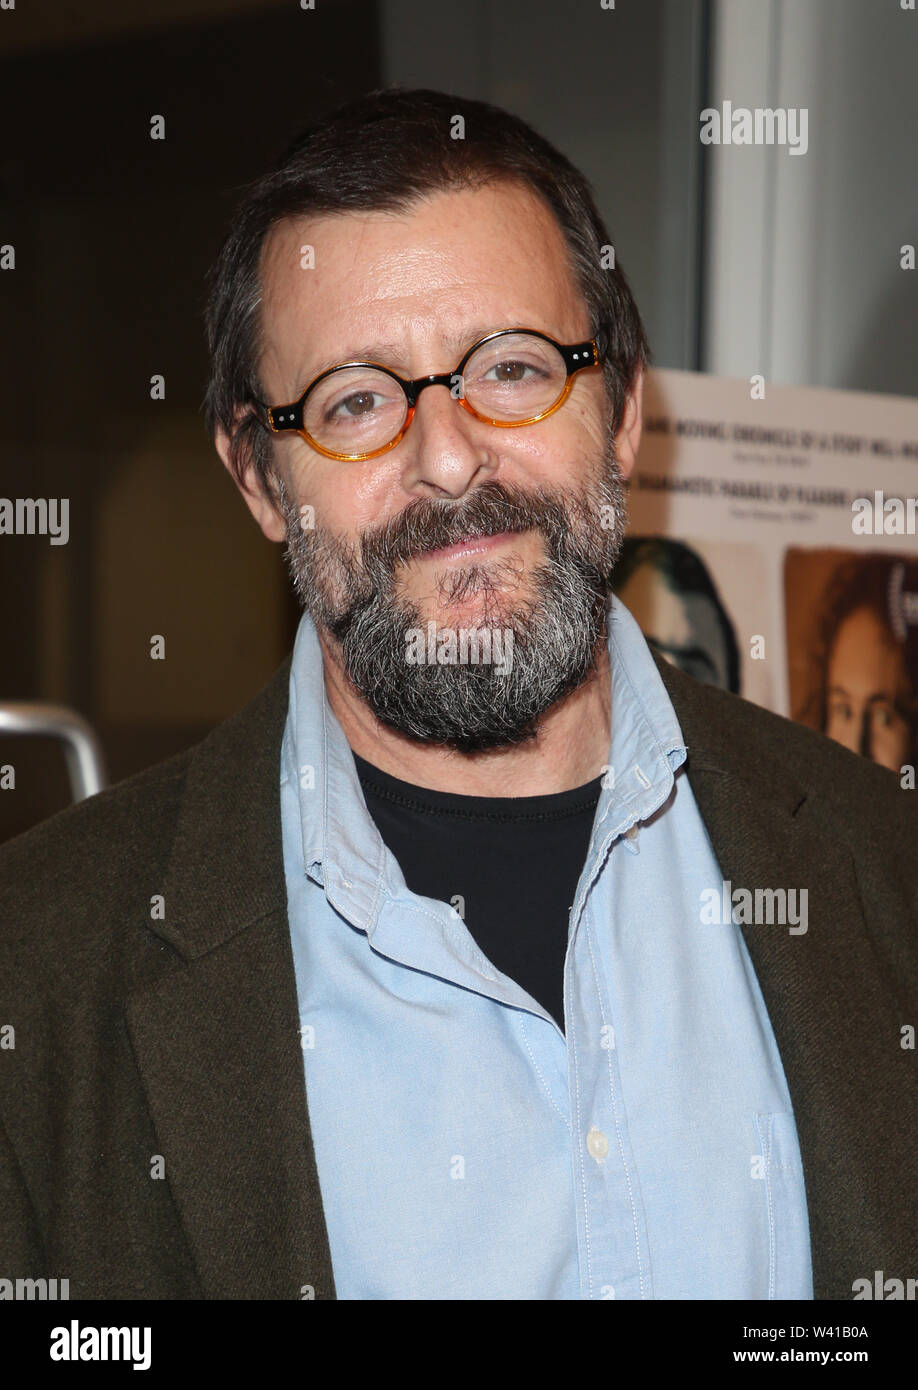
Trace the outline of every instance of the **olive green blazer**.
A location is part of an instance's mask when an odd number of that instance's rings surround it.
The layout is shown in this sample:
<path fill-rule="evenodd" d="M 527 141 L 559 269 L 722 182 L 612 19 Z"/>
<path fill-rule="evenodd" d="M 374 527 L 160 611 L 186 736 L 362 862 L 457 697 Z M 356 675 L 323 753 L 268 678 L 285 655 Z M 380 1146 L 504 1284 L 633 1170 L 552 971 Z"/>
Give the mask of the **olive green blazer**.
<path fill-rule="evenodd" d="M 309 1124 L 282 856 L 279 792 L 280 745 L 288 701 L 289 657 L 260 695 L 195 747 L 61 813 L 0 848 L 0 1277 L 69 1278 L 72 1299 L 331 1299 L 336 1294 Z M 739 887 L 806 886 L 809 920 L 805 935 L 772 925 L 743 927 L 779 1047 L 795 1112 L 805 1178 L 817 1299 L 850 1299 L 855 1278 L 918 1276 L 918 1068 L 907 1030 L 918 1026 L 918 791 L 901 790 L 898 778 L 808 730 L 692 679 L 657 660 L 688 746 L 688 775 L 725 879 Z"/>

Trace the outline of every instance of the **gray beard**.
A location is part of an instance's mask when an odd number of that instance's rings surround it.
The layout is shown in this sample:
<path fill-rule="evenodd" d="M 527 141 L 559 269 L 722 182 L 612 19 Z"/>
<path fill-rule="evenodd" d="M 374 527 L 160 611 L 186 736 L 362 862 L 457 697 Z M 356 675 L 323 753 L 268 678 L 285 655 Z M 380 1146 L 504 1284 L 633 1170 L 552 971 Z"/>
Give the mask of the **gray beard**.
<path fill-rule="evenodd" d="M 418 498 L 384 525 L 363 533 L 355 546 L 322 531 L 303 528 L 299 512 L 278 474 L 274 479 L 286 527 L 285 559 L 301 604 L 337 647 L 347 679 L 381 722 L 412 739 L 469 753 L 520 744 L 535 739 L 539 717 L 590 677 L 604 636 L 610 577 L 625 535 L 627 496 L 610 437 L 601 475 L 578 491 L 540 489 L 530 493 L 497 482 L 484 483 L 457 503 Z M 398 563 L 469 537 L 537 530 L 545 540 L 546 558 L 527 573 L 518 559 L 447 566 L 434 577 L 442 610 L 475 596 L 478 600 L 474 630 L 491 653 L 491 660 L 417 659 L 419 646 L 431 653 L 428 620 L 414 603 L 394 593 Z M 492 654 L 512 652 L 510 667 Z M 442 632 L 450 621 L 444 616 L 435 625 Z M 453 629 L 460 639 L 465 623 Z"/>

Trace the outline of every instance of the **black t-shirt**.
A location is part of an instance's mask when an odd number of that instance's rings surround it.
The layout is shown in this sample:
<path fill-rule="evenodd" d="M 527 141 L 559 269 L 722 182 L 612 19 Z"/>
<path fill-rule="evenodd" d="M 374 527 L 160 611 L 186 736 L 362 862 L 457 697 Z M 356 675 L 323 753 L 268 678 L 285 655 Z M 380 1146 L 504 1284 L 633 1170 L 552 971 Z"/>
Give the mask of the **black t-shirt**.
<path fill-rule="evenodd" d="M 553 1016 L 563 1032 L 563 970 L 568 937 L 569 914 L 585 861 L 602 779 L 556 794 L 513 798 L 469 796 L 420 788 L 388 775 L 355 754 L 355 764 L 369 811 L 383 839 L 399 863 L 410 891 L 449 903 L 458 896 L 464 901 L 456 906 L 478 946 L 497 969 L 523 987 Z"/>

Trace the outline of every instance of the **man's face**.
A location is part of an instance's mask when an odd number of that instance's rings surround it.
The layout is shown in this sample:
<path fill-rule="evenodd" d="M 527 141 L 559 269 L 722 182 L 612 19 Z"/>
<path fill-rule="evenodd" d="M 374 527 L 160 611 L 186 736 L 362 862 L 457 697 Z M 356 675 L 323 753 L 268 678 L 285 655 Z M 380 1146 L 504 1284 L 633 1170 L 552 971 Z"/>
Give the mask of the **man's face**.
<path fill-rule="evenodd" d="M 475 419 L 442 387 L 423 391 L 410 430 L 393 450 L 363 462 L 329 460 L 293 433 L 273 440 L 281 506 L 246 498 L 267 536 L 287 542 L 287 556 L 300 597 L 316 621 L 325 647 L 380 719 L 414 738 L 472 751 L 531 739 L 538 716 L 589 676 L 603 630 L 605 582 L 620 548 L 625 516 L 622 480 L 631 470 L 639 429 L 639 399 L 630 413 L 631 428 L 612 440 L 601 370 L 578 373 L 567 401 L 555 414 L 533 425 L 504 430 Z M 453 371 L 467 347 L 488 332 L 519 326 L 536 328 L 567 344 L 591 338 L 593 326 L 567 264 L 564 239 L 548 209 L 528 191 L 507 183 L 483 189 L 439 194 L 416 203 L 408 214 L 342 214 L 280 224 L 266 242 L 262 273 L 264 352 L 260 373 L 271 404 L 294 400 L 325 367 L 353 359 L 377 360 L 408 378 Z M 439 634 L 477 632 L 466 662 Z M 301 269 L 302 246 L 315 247 L 315 269 Z M 491 660 L 470 659 L 489 635 Z"/>
<path fill-rule="evenodd" d="M 624 586 L 618 589 L 618 594 L 645 634 L 668 661 L 697 679 L 725 690 L 729 689 L 729 658 L 720 620 L 714 604 L 703 594 L 680 594 L 672 591 L 664 574 L 654 564 L 644 563 L 637 566 Z"/>
<path fill-rule="evenodd" d="M 911 690 L 902 648 L 876 613 L 869 606 L 862 606 L 849 615 L 838 627 L 830 656 L 827 673 L 826 733 L 844 746 L 898 772 L 909 757 L 912 744 L 912 729 L 906 711 L 911 703 Z"/>

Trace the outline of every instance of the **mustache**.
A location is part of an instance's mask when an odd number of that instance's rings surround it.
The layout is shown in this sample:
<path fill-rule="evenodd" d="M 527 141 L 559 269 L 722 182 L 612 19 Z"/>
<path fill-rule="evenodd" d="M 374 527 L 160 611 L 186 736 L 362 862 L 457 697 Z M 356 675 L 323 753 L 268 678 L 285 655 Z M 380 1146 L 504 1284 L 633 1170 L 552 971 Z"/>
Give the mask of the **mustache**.
<path fill-rule="evenodd" d="M 563 534 L 567 517 L 562 506 L 545 492 L 527 493 L 495 482 L 483 483 L 460 502 L 452 503 L 426 498 L 415 499 L 399 514 L 361 538 L 361 554 L 364 566 L 392 571 L 396 565 L 469 539 L 478 539 L 505 533 L 523 533 L 535 528 L 543 531 L 550 540 Z"/>

